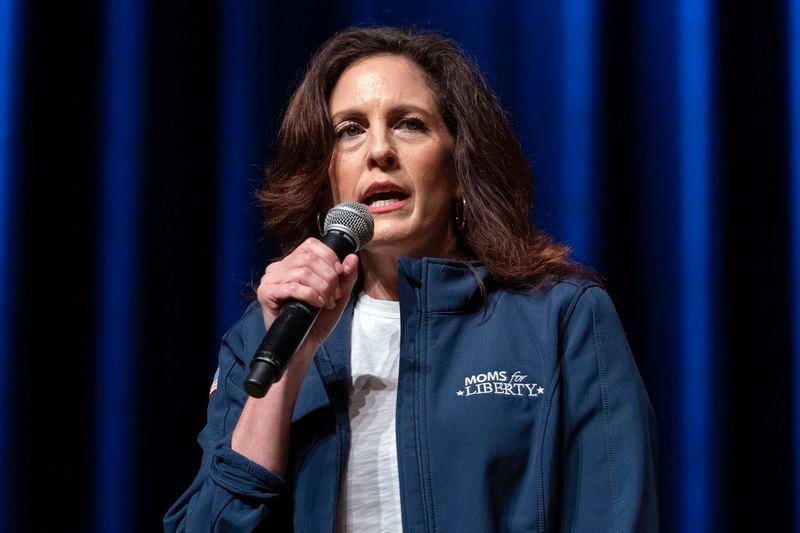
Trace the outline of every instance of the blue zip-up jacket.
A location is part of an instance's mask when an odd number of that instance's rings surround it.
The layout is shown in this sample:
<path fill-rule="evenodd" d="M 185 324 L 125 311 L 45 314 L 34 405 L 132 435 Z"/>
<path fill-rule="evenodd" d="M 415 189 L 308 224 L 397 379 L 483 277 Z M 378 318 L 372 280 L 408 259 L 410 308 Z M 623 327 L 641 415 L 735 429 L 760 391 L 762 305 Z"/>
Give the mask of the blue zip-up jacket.
<path fill-rule="evenodd" d="M 399 284 L 402 329 L 396 424 L 403 531 L 657 532 L 655 422 L 653 412 L 612 303 L 603 289 L 589 282 L 566 281 L 534 293 L 492 288 L 485 270 L 450 261 L 426 258 L 399 262 Z M 338 496 L 349 445 L 350 333 L 352 303 L 315 357 L 299 393 L 293 416 L 289 464 L 285 480 L 230 449 L 231 435 L 247 397 L 242 387 L 248 363 L 264 334 L 263 318 L 256 302 L 222 340 L 217 391 L 210 398 L 207 424 L 198 439 L 204 453 L 198 477 L 164 517 L 167 531 L 334 531 Z M 491 287 L 483 299 L 475 275 Z"/>

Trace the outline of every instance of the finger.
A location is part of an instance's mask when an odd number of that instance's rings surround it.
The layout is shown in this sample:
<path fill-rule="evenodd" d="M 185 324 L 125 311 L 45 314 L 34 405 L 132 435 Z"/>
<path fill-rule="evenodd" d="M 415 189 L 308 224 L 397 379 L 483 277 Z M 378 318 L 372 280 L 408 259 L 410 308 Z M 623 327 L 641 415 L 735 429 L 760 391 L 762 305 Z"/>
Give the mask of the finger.
<path fill-rule="evenodd" d="M 348 301 L 359 274 L 358 267 L 359 258 L 354 254 L 350 254 L 344 259 L 343 264 L 344 272 L 340 280 L 343 297 L 336 303 L 342 306 Z"/>
<path fill-rule="evenodd" d="M 359 273 L 358 270 L 359 258 L 354 254 L 349 254 L 342 263 L 342 274 L 338 277 L 339 287 L 335 300 L 329 303 L 326 307 L 329 309 L 343 308 L 347 303 L 350 297 L 353 288 L 358 278 Z"/>
<path fill-rule="evenodd" d="M 272 323 L 280 312 L 282 305 L 289 300 L 294 300 L 302 302 L 314 307 L 322 308 L 325 304 L 325 299 L 318 293 L 308 286 L 296 283 L 283 283 L 279 284 L 263 283 L 257 288 L 257 297 L 258 301 L 261 306 L 265 325 L 268 330 L 271 327 Z"/>
<path fill-rule="evenodd" d="M 337 274 L 341 273 L 340 263 L 335 253 L 331 249 L 321 242 L 314 238 L 308 238 L 296 248 L 288 255 L 279 261 L 274 262 L 268 265 L 265 270 L 265 275 L 271 271 L 279 271 L 283 269 L 301 265 L 320 260 L 325 264 L 330 266 Z"/>
<path fill-rule="evenodd" d="M 355 254 L 350 254 L 346 256 L 343 262 L 343 273 L 348 276 L 354 272 L 358 272 L 359 257 Z"/>
<path fill-rule="evenodd" d="M 343 264 L 345 271 L 341 277 L 342 296 L 337 299 L 334 307 L 324 310 L 321 314 L 315 326 L 315 334 L 312 336 L 319 342 L 325 338 L 340 318 L 343 310 L 350 300 L 350 296 L 353 288 L 358 278 L 358 258 L 354 255 L 350 258 L 345 258 Z"/>
<path fill-rule="evenodd" d="M 313 245 L 304 246 L 303 250 L 298 250 L 285 260 L 280 263 L 283 263 L 276 273 L 276 280 L 280 279 L 287 280 L 294 277 L 294 275 L 288 275 L 285 273 L 294 268 L 309 268 L 313 270 L 314 274 L 330 286 L 330 295 L 337 298 L 340 296 L 339 287 L 339 275 L 344 271 L 337 258 L 335 264 L 331 264 L 329 254 L 324 254 L 326 257 L 321 257 L 318 252 L 320 251 L 318 247 Z M 320 243 L 317 243 L 326 251 L 332 253 L 334 260 L 337 256 L 329 249 Z"/>
<path fill-rule="evenodd" d="M 307 284 L 325 297 L 326 301 L 332 301 L 336 298 L 340 297 L 341 293 L 339 286 L 339 276 L 336 271 L 313 251 L 306 250 L 294 254 L 281 261 L 274 263 L 267 268 L 261 282 L 263 284 L 289 283 L 294 282 Z"/>
<path fill-rule="evenodd" d="M 305 250 L 310 250 L 317 254 L 323 261 L 331 266 L 338 274 L 342 272 L 341 264 L 335 252 L 329 247 L 320 241 L 314 238 L 309 238 L 300 246 L 303 246 Z"/>
<path fill-rule="evenodd" d="M 316 291 L 327 301 L 333 299 L 333 295 L 338 287 L 338 277 L 330 268 L 327 273 L 330 279 L 335 283 L 336 287 L 331 287 L 331 282 L 318 276 L 312 266 L 301 263 L 296 266 L 291 265 L 293 261 L 288 258 L 271 264 L 265 269 L 265 273 L 261 278 L 257 292 L 258 299 L 262 304 L 266 303 L 271 308 L 280 307 L 282 300 L 277 296 L 284 294 L 284 291 L 276 292 L 275 287 L 284 284 L 297 283 L 308 286 Z"/>
<path fill-rule="evenodd" d="M 270 268 L 268 273 L 264 274 L 261 279 L 257 291 L 257 297 L 260 303 L 270 309 L 275 310 L 279 309 L 285 299 L 286 289 L 281 289 L 281 285 L 294 284 L 306 285 L 315 291 L 323 297 L 327 289 L 327 285 L 320 279 L 315 276 L 311 270 L 305 267 L 295 268 L 288 268 L 284 267 Z"/>
<path fill-rule="evenodd" d="M 276 305 L 278 309 L 286 300 L 296 300 L 315 307 L 323 307 L 326 303 L 326 299 L 318 292 L 307 285 L 295 282 L 271 284 L 264 288 L 268 305 Z"/>
<path fill-rule="evenodd" d="M 338 277 L 331 270 L 327 279 L 323 279 L 315 270 L 313 266 L 309 265 L 303 265 L 284 272 L 270 280 L 270 283 L 276 284 L 287 283 L 297 283 L 308 286 L 313 289 L 323 297 L 327 301 L 333 300 L 339 290 L 339 282 Z"/>

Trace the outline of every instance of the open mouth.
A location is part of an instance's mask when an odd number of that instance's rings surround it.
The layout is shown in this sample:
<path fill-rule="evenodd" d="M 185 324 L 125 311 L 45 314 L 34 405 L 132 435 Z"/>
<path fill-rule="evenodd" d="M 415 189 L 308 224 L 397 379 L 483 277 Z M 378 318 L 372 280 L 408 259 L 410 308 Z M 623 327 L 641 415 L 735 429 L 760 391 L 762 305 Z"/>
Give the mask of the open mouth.
<path fill-rule="evenodd" d="M 373 183 L 367 190 L 363 196 L 361 202 L 367 206 L 372 211 L 377 211 L 382 212 L 401 207 L 409 197 L 410 195 L 397 185 L 389 182 Z"/>

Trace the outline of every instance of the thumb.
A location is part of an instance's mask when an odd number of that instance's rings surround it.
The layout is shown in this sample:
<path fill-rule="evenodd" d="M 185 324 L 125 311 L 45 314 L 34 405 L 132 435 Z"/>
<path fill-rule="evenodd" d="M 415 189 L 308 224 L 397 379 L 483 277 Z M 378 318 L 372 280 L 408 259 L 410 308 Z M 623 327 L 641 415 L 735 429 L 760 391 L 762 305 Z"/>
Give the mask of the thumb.
<path fill-rule="evenodd" d="M 343 274 L 340 283 L 342 295 L 341 301 L 336 303 L 340 305 L 346 304 L 349 299 L 350 294 L 358 278 L 359 271 L 358 267 L 359 263 L 359 258 L 354 254 L 349 254 L 342 263 L 343 269 Z"/>
<path fill-rule="evenodd" d="M 340 318 L 345 307 L 349 302 L 351 293 L 358 278 L 358 257 L 354 254 L 350 254 L 342 261 L 343 271 L 340 275 L 340 284 L 341 296 L 336 301 L 335 307 L 331 309 L 322 308 L 319 316 L 314 326 L 306 339 L 305 343 L 313 348 L 312 352 L 315 352 L 320 344 L 325 340 Z"/>
<path fill-rule="evenodd" d="M 330 309 L 322 309 L 322 313 L 327 317 L 334 317 L 337 321 L 344 307 L 348 304 L 354 286 L 358 278 L 359 272 L 358 266 L 359 262 L 359 258 L 354 254 L 349 254 L 342 262 L 343 271 L 340 275 L 339 284 L 341 295 L 336 301 L 336 305 Z"/>

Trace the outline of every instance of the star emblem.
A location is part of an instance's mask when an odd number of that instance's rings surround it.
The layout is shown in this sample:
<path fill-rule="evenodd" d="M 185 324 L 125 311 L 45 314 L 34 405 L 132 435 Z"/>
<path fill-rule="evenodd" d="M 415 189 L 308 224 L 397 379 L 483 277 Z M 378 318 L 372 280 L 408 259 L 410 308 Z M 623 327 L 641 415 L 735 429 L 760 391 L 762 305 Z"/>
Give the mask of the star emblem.
<path fill-rule="evenodd" d="M 458 396 L 463 396 L 464 392 L 462 390 L 458 390 L 457 393 Z"/>
<path fill-rule="evenodd" d="M 539 394 L 543 394 L 544 392 L 544 388 L 542 387 L 538 387 L 537 389 L 537 393 Z"/>

